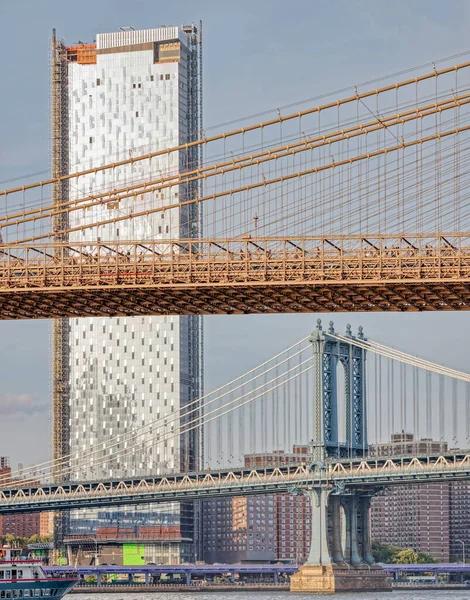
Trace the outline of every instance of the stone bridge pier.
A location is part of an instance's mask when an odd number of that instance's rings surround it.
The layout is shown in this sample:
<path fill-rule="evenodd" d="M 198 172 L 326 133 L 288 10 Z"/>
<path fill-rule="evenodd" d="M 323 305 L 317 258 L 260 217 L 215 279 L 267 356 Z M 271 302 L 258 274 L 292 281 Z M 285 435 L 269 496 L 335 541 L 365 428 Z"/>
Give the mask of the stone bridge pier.
<path fill-rule="evenodd" d="M 348 591 L 391 591 L 391 579 L 374 560 L 372 553 L 370 527 L 370 508 L 373 491 L 339 491 L 325 484 L 325 486 L 301 491 L 310 498 L 312 530 L 311 549 L 306 563 L 291 579 L 291 592 L 317 592 L 330 593 Z"/>

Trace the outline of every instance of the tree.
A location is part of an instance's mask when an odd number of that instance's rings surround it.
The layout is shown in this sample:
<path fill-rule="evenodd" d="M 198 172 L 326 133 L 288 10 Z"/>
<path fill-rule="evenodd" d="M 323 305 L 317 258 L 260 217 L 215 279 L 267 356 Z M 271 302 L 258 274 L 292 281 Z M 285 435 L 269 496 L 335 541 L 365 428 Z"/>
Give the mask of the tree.
<path fill-rule="evenodd" d="M 18 537 L 12 534 L 6 534 L 4 537 L 4 543 L 10 546 L 15 547 L 21 547 L 26 545 L 26 539 L 24 538 Z"/>
<path fill-rule="evenodd" d="M 372 551 L 375 561 L 381 563 L 393 563 L 394 556 L 403 548 L 396 546 L 377 541 L 372 541 Z"/>
<path fill-rule="evenodd" d="M 393 558 L 393 562 L 396 564 L 417 564 L 419 556 L 418 553 L 411 548 L 407 548 L 399 551 Z"/>
<path fill-rule="evenodd" d="M 418 552 L 418 558 L 417 563 L 422 564 L 430 564 L 437 563 L 437 561 L 431 554 L 423 552 Z"/>
<path fill-rule="evenodd" d="M 37 534 L 33 534 L 28 540 L 28 544 L 33 544 L 41 542 L 41 539 L 39 535 Z"/>

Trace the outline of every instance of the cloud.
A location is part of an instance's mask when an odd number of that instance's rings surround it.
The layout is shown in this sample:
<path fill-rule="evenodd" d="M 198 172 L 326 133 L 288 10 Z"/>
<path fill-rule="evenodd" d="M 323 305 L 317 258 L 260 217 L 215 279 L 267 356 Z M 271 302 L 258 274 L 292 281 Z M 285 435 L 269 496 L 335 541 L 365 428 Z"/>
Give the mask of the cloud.
<path fill-rule="evenodd" d="M 39 400 L 28 394 L 0 394 L 0 417 L 30 417 L 48 410 L 47 404 L 40 402 Z"/>

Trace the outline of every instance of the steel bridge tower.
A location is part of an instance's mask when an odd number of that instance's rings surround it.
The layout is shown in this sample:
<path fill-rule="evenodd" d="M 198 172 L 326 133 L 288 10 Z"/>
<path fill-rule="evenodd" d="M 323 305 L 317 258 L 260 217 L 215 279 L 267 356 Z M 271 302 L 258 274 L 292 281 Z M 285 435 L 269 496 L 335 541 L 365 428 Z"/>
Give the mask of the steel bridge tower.
<path fill-rule="evenodd" d="M 368 452 L 366 398 L 366 350 L 355 346 L 351 326 L 347 325 L 346 336 L 337 336 L 332 321 L 325 332 L 319 318 L 316 327 L 310 338 L 313 347 L 315 387 L 314 404 L 314 426 L 315 438 L 312 442 L 312 478 L 317 484 L 294 490 L 310 498 L 312 532 L 311 549 L 306 563 L 297 574 L 291 577 L 291 591 L 306 592 L 328 592 L 362 590 L 367 591 L 391 590 L 391 581 L 380 566 L 376 565 L 372 554 L 370 531 L 370 512 L 371 498 L 378 490 L 347 489 L 328 480 L 326 466 L 329 460 L 366 458 Z M 362 326 L 358 328 L 357 338 L 366 342 Z M 337 373 L 341 366 L 344 374 L 342 387 Z"/>
<path fill-rule="evenodd" d="M 330 458 L 352 458 L 367 455 L 366 393 L 365 386 L 366 351 L 358 347 L 337 338 L 331 320 L 327 332 L 323 331 L 320 318 L 310 338 L 313 347 L 315 382 L 315 404 L 314 421 L 315 440 L 312 441 L 314 460 L 324 460 Z M 342 391 L 344 400 L 344 425 L 345 439 L 341 441 L 339 430 L 340 399 L 338 394 Z M 343 390 L 339 390 L 338 365 L 342 365 L 344 372 L 344 385 Z M 359 326 L 358 339 L 365 340 L 363 328 Z M 350 325 L 347 325 L 346 337 L 353 339 Z"/>

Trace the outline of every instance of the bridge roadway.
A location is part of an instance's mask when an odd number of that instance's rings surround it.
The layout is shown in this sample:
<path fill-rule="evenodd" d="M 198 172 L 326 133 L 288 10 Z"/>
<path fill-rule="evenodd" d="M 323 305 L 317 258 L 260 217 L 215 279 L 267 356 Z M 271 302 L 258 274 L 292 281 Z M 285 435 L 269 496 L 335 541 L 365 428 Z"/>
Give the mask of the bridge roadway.
<path fill-rule="evenodd" d="M 319 469 L 311 470 L 308 465 L 297 465 L 248 469 L 240 469 L 123 479 L 119 480 L 84 482 L 67 482 L 52 484 L 23 483 L 23 486 L 5 487 L 0 488 L 0 514 L 102 507 L 116 505 L 169 502 L 239 496 L 285 493 L 303 488 L 324 486 L 336 488 L 340 491 L 374 488 L 391 485 L 461 479 L 470 479 L 470 450 L 463 450 L 456 454 L 448 454 L 440 456 L 431 456 L 357 459 L 328 462 Z"/>
<path fill-rule="evenodd" d="M 226 573 L 235 574 L 267 574 L 280 573 L 293 574 L 299 569 L 299 565 L 291 564 L 276 565 L 270 564 L 247 564 L 237 565 L 231 564 L 199 565 L 187 564 L 185 565 L 152 565 L 130 566 L 103 565 L 93 566 L 82 566 L 73 568 L 80 576 L 89 575 L 106 574 L 149 575 L 173 574 L 206 575 Z M 394 574 L 397 579 L 399 573 L 426 573 L 430 572 L 434 574 L 455 573 L 463 573 L 470 574 L 470 564 L 452 563 L 408 564 L 392 564 L 380 563 L 384 570 Z M 46 572 L 61 574 L 70 573 L 72 566 L 55 567 L 45 567 Z"/>
<path fill-rule="evenodd" d="M 466 234 L 411 234 L 406 236 L 358 236 L 239 238 L 235 239 L 146 241 L 48 244 L 28 246 L 13 243 L 0 245 L 0 319 L 17 319 L 100 316 L 141 315 L 242 314 L 314 312 L 470 310 L 470 236 Z"/>
<path fill-rule="evenodd" d="M 159 577 L 163 575 L 179 575 L 185 577 L 186 583 L 190 584 L 192 576 L 200 577 L 204 576 L 225 575 L 229 574 L 233 580 L 236 575 L 270 575 L 277 579 L 281 574 L 291 575 L 298 571 L 299 566 L 291 564 L 243 564 L 239 565 L 229 564 L 198 565 L 188 564 L 179 565 L 153 565 L 131 566 L 106 565 L 74 567 L 73 571 L 78 573 L 81 579 L 86 575 L 98 576 L 99 586 L 102 575 L 127 575 L 131 578 L 144 575 L 147 583 L 150 577 Z M 49 574 L 59 576 L 70 573 L 72 567 L 68 566 L 58 567 L 45 567 L 45 569 Z"/>

